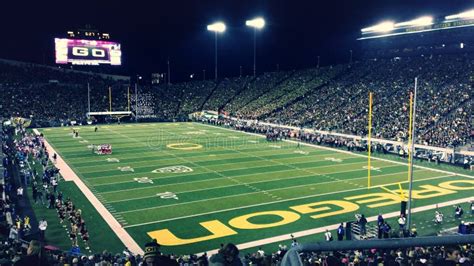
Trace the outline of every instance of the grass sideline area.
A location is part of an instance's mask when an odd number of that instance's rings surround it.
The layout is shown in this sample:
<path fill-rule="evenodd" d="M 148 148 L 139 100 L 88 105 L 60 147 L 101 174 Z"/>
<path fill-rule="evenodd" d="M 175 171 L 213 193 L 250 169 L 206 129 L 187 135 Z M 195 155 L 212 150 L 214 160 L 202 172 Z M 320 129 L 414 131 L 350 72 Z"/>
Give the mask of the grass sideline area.
<path fill-rule="evenodd" d="M 194 123 L 160 123 L 156 124 L 131 124 L 99 126 L 99 131 L 95 132 L 91 126 L 75 127 L 80 132 L 80 138 L 72 138 L 72 128 L 52 128 L 40 129 L 48 141 L 75 172 L 113 213 L 115 217 L 139 244 L 148 242 L 151 236 L 176 236 L 180 245 L 163 245 L 162 251 L 166 253 L 190 254 L 218 248 L 221 243 L 231 242 L 240 244 L 318 227 L 335 224 L 353 219 L 355 212 L 370 216 L 399 210 L 399 204 L 393 203 L 375 207 L 356 198 L 375 193 L 397 194 L 399 181 L 407 189 L 407 166 L 402 164 L 394 157 L 382 156 L 393 161 L 373 160 L 372 180 L 373 188 L 367 190 L 367 159 L 359 154 L 302 145 L 286 142 L 267 142 L 264 138 L 226 129 Z M 461 171 L 440 172 L 435 169 L 415 168 L 415 189 L 419 190 L 420 197 L 414 201 L 414 207 L 418 207 L 472 196 L 472 173 Z M 327 203 L 319 206 L 319 213 L 334 209 L 336 213 L 315 219 L 310 213 L 315 209 L 300 209 L 310 203 Z M 111 144 L 113 148 L 113 155 L 94 155 L 88 145 Z M 109 231 L 97 242 L 99 247 L 113 251 L 112 242 L 122 245 L 119 240 L 110 242 Z M 226 236 L 191 243 L 185 239 L 201 238 L 210 235 L 208 228 Z M 439 184 L 459 180 L 457 191 L 439 188 Z M 72 197 L 76 205 L 76 197 L 85 197 L 77 191 Z M 83 212 L 88 213 L 91 206 L 84 203 Z M 105 223 L 97 223 L 97 231 L 106 226 L 110 230 Z M 91 247 L 95 236 L 89 223 L 91 234 Z M 333 204 L 337 201 L 343 202 L 343 207 Z M 214 227 L 203 228 L 209 221 Z M 345 212 L 347 206 L 358 208 Z M 418 229 L 420 234 L 425 234 L 422 229 Z M 273 225 L 268 227 L 258 225 Z"/>
<path fill-rule="evenodd" d="M 113 231 L 109 228 L 105 222 L 88 200 L 73 182 L 68 182 L 61 180 L 58 185 L 58 190 L 64 194 L 64 199 L 71 198 L 76 208 L 82 210 L 82 216 L 86 223 L 90 235 L 89 246 L 89 251 L 86 247 L 80 236 L 78 236 L 78 242 L 80 249 L 83 254 L 97 253 L 106 250 L 113 253 L 118 253 L 122 252 L 124 247 Z M 69 233 L 65 230 L 70 228 L 69 223 L 66 219 L 61 225 L 56 209 L 47 209 L 48 201 L 46 200 L 44 206 L 39 200 L 36 205 L 32 199 L 32 189 L 30 184 L 27 190 L 28 195 L 37 219 L 45 218 L 48 223 L 48 228 L 45 235 L 46 242 L 51 245 L 56 246 L 65 251 L 69 251 L 72 247 L 72 243 L 69 237 Z M 39 162 L 33 160 L 31 154 L 28 159 L 30 168 L 35 168 L 40 178 L 43 174 L 43 168 Z M 38 180 L 38 184 L 41 184 L 41 180 Z"/>

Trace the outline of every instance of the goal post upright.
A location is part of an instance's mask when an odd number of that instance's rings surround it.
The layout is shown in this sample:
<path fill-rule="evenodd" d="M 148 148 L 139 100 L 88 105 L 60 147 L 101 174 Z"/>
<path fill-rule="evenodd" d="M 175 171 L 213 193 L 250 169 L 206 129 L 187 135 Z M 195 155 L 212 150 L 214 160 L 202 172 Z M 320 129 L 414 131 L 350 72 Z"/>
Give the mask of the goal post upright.
<path fill-rule="evenodd" d="M 90 97 L 90 85 L 88 81 L 87 85 L 87 89 L 88 103 L 88 110 L 89 114 L 91 112 Z"/>
<path fill-rule="evenodd" d="M 372 117 L 372 109 L 373 93 L 371 92 L 369 92 L 369 103 L 368 122 L 368 140 L 367 138 L 368 144 L 368 168 L 367 166 L 368 172 L 368 188 L 372 187 L 371 186 L 371 145 Z"/>
<path fill-rule="evenodd" d="M 92 116 L 110 116 L 110 117 L 118 119 L 119 123 L 121 118 L 133 115 L 133 113 L 131 110 L 131 96 L 132 98 L 130 87 L 131 86 L 127 87 L 127 105 L 125 106 L 121 106 L 121 111 L 117 111 L 117 106 L 115 111 L 114 109 L 113 111 L 112 86 L 108 86 L 108 108 L 104 111 L 91 111 L 90 83 L 89 85 L 88 83 L 88 111 L 85 115 L 89 118 Z M 118 89 L 123 89 L 123 86 Z"/>
<path fill-rule="evenodd" d="M 410 92 L 409 101 L 409 119 L 408 138 L 408 163 L 408 174 L 407 179 L 408 183 L 410 181 L 411 171 L 411 167 L 412 155 L 411 151 L 412 135 L 412 128 L 413 108 L 413 92 Z"/>
<path fill-rule="evenodd" d="M 130 111 L 130 88 L 128 85 L 127 90 L 127 97 L 128 111 Z"/>
<path fill-rule="evenodd" d="M 138 80 L 135 84 L 135 122 L 138 122 L 138 90 L 137 86 Z"/>
<path fill-rule="evenodd" d="M 416 113 L 417 85 L 418 81 L 417 77 L 415 77 L 413 97 L 413 102 L 412 119 L 411 123 L 412 125 L 411 129 L 412 131 L 411 136 L 412 134 L 412 140 L 410 144 L 411 152 L 410 150 L 412 159 L 409 165 L 410 169 L 409 190 L 408 194 L 407 213 L 407 227 L 409 231 L 411 228 L 411 223 L 412 219 L 411 218 L 412 198 L 413 176 L 413 158 L 415 150 L 415 146 L 414 144 L 416 140 L 415 129 Z"/>
<path fill-rule="evenodd" d="M 109 88 L 109 112 L 112 112 L 112 91 L 110 85 Z"/>

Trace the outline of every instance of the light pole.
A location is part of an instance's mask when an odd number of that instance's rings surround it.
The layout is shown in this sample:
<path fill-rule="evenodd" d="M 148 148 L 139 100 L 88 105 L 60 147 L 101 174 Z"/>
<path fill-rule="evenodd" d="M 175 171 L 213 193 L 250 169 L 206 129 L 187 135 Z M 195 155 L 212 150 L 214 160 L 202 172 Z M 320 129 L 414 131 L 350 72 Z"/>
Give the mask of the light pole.
<path fill-rule="evenodd" d="M 320 66 L 320 56 L 317 56 L 317 68 L 321 67 Z"/>
<path fill-rule="evenodd" d="M 217 80 L 217 58 L 217 34 L 219 33 L 223 33 L 226 29 L 226 27 L 224 23 L 220 22 L 216 22 L 216 23 L 208 25 L 207 28 L 208 31 L 211 31 L 215 33 L 215 80 Z"/>
<path fill-rule="evenodd" d="M 169 87 L 170 83 L 170 61 L 168 56 L 167 63 L 167 84 Z"/>
<path fill-rule="evenodd" d="M 206 71 L 207 70 L 203 69 L 203 80 L 204 82 L 206 78 L 205 75 Z"/>
<path fill-rule="evenodd" d="M 135 122 L 138 122 L 138 86 L 139 80 L 143 79 L 142 78 L 140 75 L 136 75 L 137 79 L 135 85 Z"/>
<path fill-rule="evenodd" d="M 254 30 L 254 60 L 253 71 L 254 77 L 256 74 L 256 41 L 257 35 L 256 37 L 257 29 L 262 29 L 265 25 L 265 21 L 263 18 L 259 17 L 254 19 L 246 21 L 246 25 L 253 28 Z"/>

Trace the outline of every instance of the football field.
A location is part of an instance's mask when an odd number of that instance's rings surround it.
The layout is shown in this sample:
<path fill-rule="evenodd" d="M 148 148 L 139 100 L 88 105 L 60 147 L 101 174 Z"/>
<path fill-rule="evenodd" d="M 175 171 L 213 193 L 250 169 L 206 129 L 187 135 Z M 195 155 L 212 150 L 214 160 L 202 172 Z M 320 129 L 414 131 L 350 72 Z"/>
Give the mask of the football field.
<path fill-rule="evenodd" d="M 216 249 L 222 243 L 249 244 L 249 247 L 274 242 L 275 237 L 284 236 L 288 239 L 290 234 L 353 220 L 356 213 L 364 213 L 367 217 L 399 210 L 401 195 L 408 189 L 407 176 L 408 167 L 403 163 L 372 158 L 371 181 L 372 187 L 368 189 L 367 158 L 363 155 L 322 147 L 303 145 L 285 141 L 268 142 L 264 137 L 197 123 L 150 123 L 99 126 L 98 132 L 94 132 L 94 126 L 75 127 L 80 133 L 80 138 L 72 138 L 72 128 L 52 128 L 40 129 L 46 139 L 137 243 L 141 246 L 152 238 L 156 238 L 165 253 L 189 254 Z M 474 189 L 474 180 L 469 176 L 417 166 L 414 170 L 414 207 L 428 206 L 453 200 L 471 197 Z M 97 155 L 92 152 L 89 145 L 111 144 L 114 152 L 110 155 Z"/>

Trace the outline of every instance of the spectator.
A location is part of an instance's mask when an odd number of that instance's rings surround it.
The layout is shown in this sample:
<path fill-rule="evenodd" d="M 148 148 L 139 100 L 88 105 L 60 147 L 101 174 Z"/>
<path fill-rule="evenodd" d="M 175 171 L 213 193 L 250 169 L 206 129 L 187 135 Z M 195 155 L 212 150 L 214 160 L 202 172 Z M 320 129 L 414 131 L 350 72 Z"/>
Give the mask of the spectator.
<path fill-rule="evenodd" d="M 364 215 L 363 213 L 360 217 L 359 221 L 358 221 L 360 228 L 360 234 L 363 236 L 367 235 L 366 234 L 366 228 L 367 220 Z"/>
<path fill-rule="evenodd" d="M 341 223 L 338 228 L 337 231 L 337 233 L 338 241 L 342 241 L 344 238 L 345 231 L 344 228 L 343 223 Z"/>
<path fill-rule="evenodd" d="M 383 237 L 385 239 L 390 238 L 391 228 L 391 226 L 385 221 L 382 227 Z"/>
<path fill-rule="evenodd" d="M 43 266 L 50 265 L 50 264 L 45 256 L 42 246 L 41 242 L 35 240 L 31 240 L 28 247 L 27 252 L 27 256 L 22 258 L 13 265 L 18 266 L 30 266 L 34 265 Z"/>
<path fill-rule="evenodd" d="M 406 223 L 406 219 L 404 215 L 402 214 L 401 214 L 398 219 L 399 229 L 402 233 L 405 229 Z"/>
<path fill-rule="evenodd" d="M 325 241 L 330 242 L 328 241 L 333 241 L 333 238 L 331 233 L 327 228 L 326 231 L 324 235 L 325 237 Z"/>
<path fill-rule="evenodd" d="M 241 266 L 245 265 L 242 262 L 241 258 L 239 256 L 239 251 L 237 247 L 233 244 L 229 243 L 222 249 L 220 249 L 218 253 L 210 257 L 209 261 L 211 266 L 212 265 L 226 265 Z"/>
<path fill-rule="evenodd" d="M 20 185 L 17 189 L 17 194 L 18 200 L 22 200 L 23 196 L 23 187 L 21 186 Z"/>
<path fill-rule="evenodd" d="M 39 221 L 38 230 L 39 228 L 40 237 L 40 241 L 45 241 L 45 232 L 47 228 L 48 224 L 46 220 L 43 218 Z"/>
<path fill-rule="evenodd" d="M 462 216 L 464 212 L 461 206 L 459 205 L 458 204 L 455 208 L 455 218 L 460 219 Z"/>
<path fill-rule="evenodd" d="M 435 211 L 435 218 L 434 220 L 436 224 L 440 224 L 444 221 L 443 220 L 444 215 L 439 211 Z"/>

